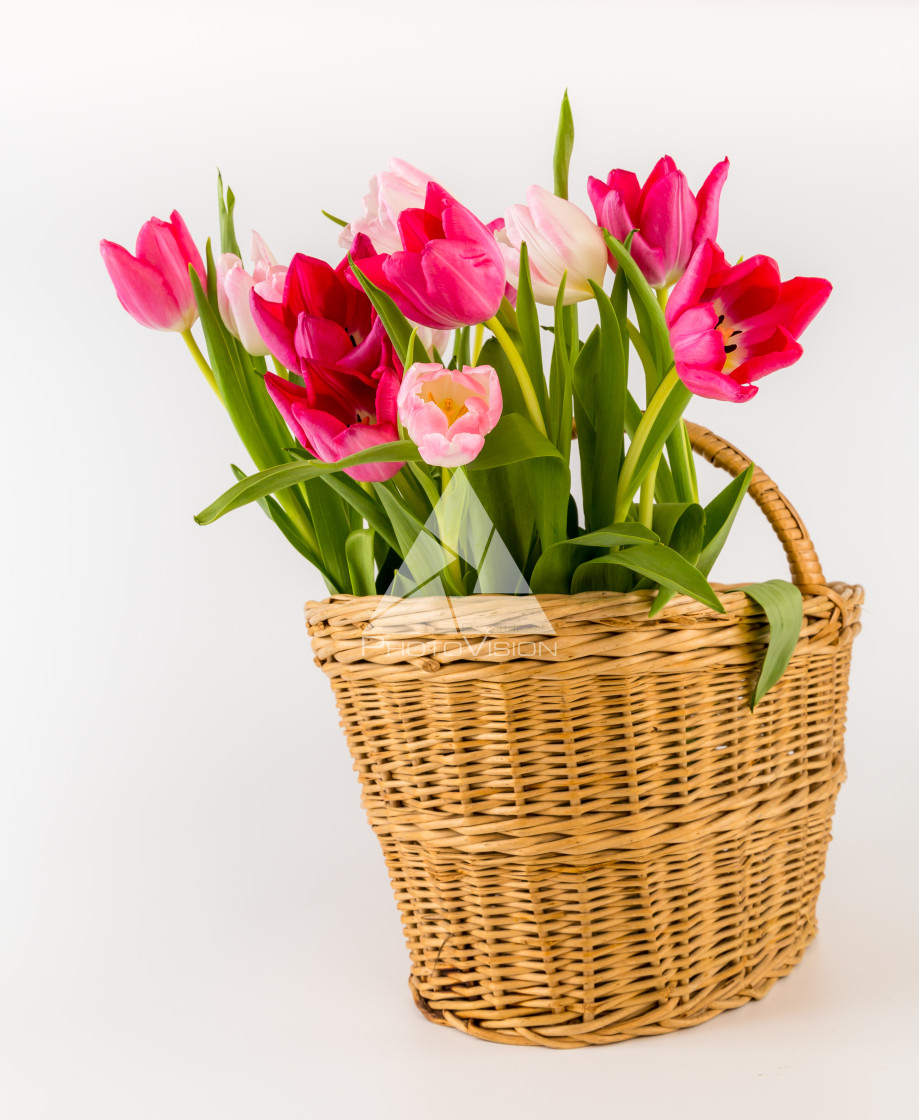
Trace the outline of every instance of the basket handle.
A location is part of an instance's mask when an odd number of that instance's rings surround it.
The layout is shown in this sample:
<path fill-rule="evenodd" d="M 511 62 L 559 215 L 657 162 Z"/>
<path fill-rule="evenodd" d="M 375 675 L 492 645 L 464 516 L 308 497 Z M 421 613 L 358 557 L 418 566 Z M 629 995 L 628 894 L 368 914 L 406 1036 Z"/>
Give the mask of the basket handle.
<path fill-rule="evenodd" d="M 768 475 L 756 466 L 749 489 L 749 494 L 761 509 L 784 547 L 794 584 L 799 587 L 825 585 L 823 572 L 813 544 L 799 515 Z M 688 421 L 686 425 L 693 450 L 715 466 L 725 470 L 734 478 L 750 466 L 751 460 L 734 446 L 703 427 Z"/>

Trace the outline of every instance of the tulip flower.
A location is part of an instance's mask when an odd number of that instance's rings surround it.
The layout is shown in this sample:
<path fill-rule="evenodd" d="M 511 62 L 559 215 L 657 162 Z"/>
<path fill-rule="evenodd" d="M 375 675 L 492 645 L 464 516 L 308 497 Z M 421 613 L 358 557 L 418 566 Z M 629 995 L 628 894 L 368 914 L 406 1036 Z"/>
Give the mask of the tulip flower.
<path fill-rule="evenodd" d="M 344 248 L 349 248 L 358 234 L 366 235 L 377 253 L 392 253 L 403 249 L 398 224 L 399 216 L 404 209 L 423 207 L 430 177 L 405 161 L 391 157 L 388 171 L 381 172 L 370 181 L 370 191 L 363 199 L 363 217 L 356 219 L 344 227 L 339 237 L 339 244 Z"/>
<path fill-rule="evenodd" d="M 190 264 L 203 284 L 206 276 L 205 268 L 185 223 L 177 211 L 172 211 L 169 223 L 153 217 L 143 224 L 137 238 L 135 256 L 120 245 L 103 239 L 100 245 L 103 260 L 122 306 L 142 325 L 154 329 L 186 333 L 197 319 L 197 308 L 189 273 Z"/>
<path fill-rule="evenodd" d="M 671 291 L 665 314 L 678 375 L 693 393 L 715 399 L 740 402 L 752 399 L 758 388 L 750 383 L 794 363 L 804 352 L 797 340 L 830 296 L 831 286 L 826 279 L 798 277 L 782 282 L 775 261 L 763 255 L 754 256 L 735 266 L 728 265 L 719 246 L 707 239 L 695 251 L 684 274 Z"/>
<path fill-rule="evenodd" d="M 453 468 L 473 461 L 482 449 L 485 435 L 495 427 L 502 411 L 502 398 L 499 380 L 495 369 L 486 365 L 450 371 L 438 363 L 415 363 L 405 373 L 398 395 L 398 416 L 409 436 L 417 445 L 423 460 L 432 465 Z"/>
<path fill-rule="evenodd" d="M 359 286 L 348 282 L 350 268 L 347 256 L 334 269 L 326 262 L 297 253 L 288 269 L 280 302 L 273 301 L 254 287 L 249 297 L 254 324 L 268 349 L 290 370 L 300 373 L 308 361 L 371 373 L 380 365 L 392 365 L 390 344 L 369 300 Z M 352 248 L 352 255 L 357 261 L 374 252 L 367 238 L 359 234 Z"/>
<path fill-rule="evenodd" d="M 359 262 L 360 269 L 369 280 L 389 295 L 407 318 L 423 326 L 446 330 L 479 323 L 492 318 L 499 308 L 505 287 L 505 267 L 499 246 L 485 225 L 441 187 L 432 181 L 427 186 L 424 208 L 407 208 L 399 214 L 398 224 L 403 250 L 369 257 Z"/>
<path fill-rule="evenodd" d="M 714 240 L 717 236 L 719 199 L 730 166 L 727 157 L 715 166 L 695 196 L 690 189 L 686 178 L 668 155 L 657 163 L 642 187 L 634 173 L 618 169 L 610 172 L 605 183 L 593 177 L 588 179 L 588 192 L 599 224 L 620 241 L 624 241 L 631 230 L 636 230 L 631 243 L 631 255 L 652 287 L 667 288 L 679 279 L 685 270 L 693 251 L 706 239 Z M 610 266 L 617 267 L 614 258 L 610 255 Z"/>
<path fill-rule="evenodd" d="M 303 387 L 270 373 L 264 375 L 267 391 L 295 437 L 307 451 L 323 462 L 333 462 L 374 446 L 398 440 L 399 436 L 396 420 L 396 400 L 399 387 L 399 376 L 391 369 L 378 369 L 372 376 L 307 360 L 303 367 Z M 396 475 L 403 463 L 372 464 L 344 469 L 346 474 L 359 481 L 384 481 Z"/>
<path fill-rule="evenodd" d="M 216 261 L 216 283 L 219 311 L 225 326 L 240 341 L 247 352 L 253 355 L 268 355 L 269 349 L 254 322 L 250 305 L 250 293 L 253 289 L 265 300 L 275 303 L 282 301 L 287 271 L 287 266 L 280 266 L 262 238 L 253 231 L 250 254 L 253 265 L 251 273 L 245 271 L 239 256 L 225 252 Z"/>
<path fill-rule="evenodd" d="M 555 304 L 563 275 L 567 272 L 564 301 L 566 305 L 594 297 L 589 281 L 601 284 L 606 271 L 608 251 L 601 230 L 580 208 L 535 184 L 527 192 L 527 205 L 514 205 L 507 210 L 504 221 L 495 233 L 506 263 L 508 284 L 515 289 L 519 286 L 520 245 L 526 242 L 533 293 L 536 301 L 551 306 Z"/>

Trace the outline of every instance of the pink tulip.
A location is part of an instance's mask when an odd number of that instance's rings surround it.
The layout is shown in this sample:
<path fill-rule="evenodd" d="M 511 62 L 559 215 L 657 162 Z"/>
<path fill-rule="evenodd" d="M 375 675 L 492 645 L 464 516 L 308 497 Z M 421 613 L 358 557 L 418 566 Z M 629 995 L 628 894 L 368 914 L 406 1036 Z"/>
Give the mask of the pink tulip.
<path fill-rule="evenodd" d="M 620 241 L 624 241 L 631 230 L 636 230 L 631 245 L 631 254 L 647 280 L 654 288 L 667 288 L 683 274 L 694 250 L 706 239 L 714 240 L 717 236 L 719 199 L 730 166 L 727 158 L 715 166 L 696 195 L 692 194 L 685 176 L 668 155 L 657 163 L 642 187 L 634 173 L 618 169 L 610 172 L 605 183 L 591 176 L 588 181 L 588 192 L 599 224 Z M 615 268 L 615 259 L 610 254 L 610 265 Z"/>
<path fill-rule="evenodd" d="M 347 256 L 334 268 L 318 259 L 298 254 L 291 260 L 280 302 L 273 300 L 254 287 L 249 297 L 254 324 L 269 351 L 290 370 L 300 373 L 308 361 L 352 369 L 369 374 L 382 365 L 393 365 L 391 346 L 367 296 L 356 284 L 349 283 L 350 267 Z M 366 237 L 358 235 L 350 252 L 355 260 L 361 261 L 374 251 Z"/>
<path fill-rule="evenodd" d="M 361 271 L 390 297 L 409 320 L 424 326 L 444 330 L 480 323 L 494 316 L 499 308 L 505 287 L 505 267 L 500 249 L 490 231 L 467 209 L 436 183 L 429 182 L 423 208 L 404 209 L 397 220 L 404 250 L 366 258 L 359 262 Z"/>
<path fill-rule="evenodd" d="M 197 308 L 189 273 L 189 264 L 193 267 L 201 283 L 205 283 L 206 271 L 185 223 L 177 211 L 172 211 L 169 223 L 155 218 L 143 223 L 137 239 L 135 256 L 119 245 L 104 239 L 100 244 L 103 259 L 121 305 L 142 325 L 154 329 L 183 332 L 189 330 L 197 317 Z"/>
<path fill-rule="evenodd" d="M 706 240 L 695 251 L 684 274 L 672 290 L 665 313 L 678 375 L 693 393 L 715 399 L 740 402 L 750 400 L 758 390 L 751 382 L 794 363 L 804 352 L 797 340 L 825 303 L 832 289 L 826 279 L 798 277 L 782 282 L 775 261 L 763 255 L 754 256 L 733 267 L 728 265 L 720 248 L 714 242 Z"/>
<path fill-rule="evenodd" d="M 216 261 L 216 285 L 219 310 L 225 326 L 240 341 L 247 352 L 253 355 L 268 355 L 269 348 L 256 327 L 250 305 L 250 293 L 253 289 L 267 302 L 282 303 L 287 267 L 278 265 L 275 258 L 261 237 L 253 231 L 250 254 L 253 264 L 251 273 L 246 272 L 239 257 L 231 253 L 223 253 Z"/>
<path fill-rule="evenodd" d="M 537 302 L 551 306 L 555 304 L 563 274 L 567 273 L 564 300 L 566 305 L 594 297 L 588 281 L 602 284 L 607 264 L 607 249 L 601 230 L 580 208 L 535 184 L 527 192 L 527 205 L 514 205 L 507 210 L 504 221 L 491 224 L 496 227 L 495 236 L 501 247 L 507 270 L 507 281 L 515 290 L 519 285 L 520 244 L 526 243 L 534 297 Z"/>
<path fill-rule="evenodd" d="M 396 401 L 399 385 L 398 375 L 392 369 L 378 369 L 372 376 L 307 360 L 303 366 L 303 387 L 270 373 L 265 375 L 266 388 L 294 436 L 306 450 L 323 462 L 334 462 L 358 452 L 399 438 L 396 422 Z M 387 462 L 344 469 L 346 474 L 359 481 L 384 481 L 397 473 L 403 464 Z"/>
<path fill-rule="evenodd" d="M 392 253 L 403 249 L 398 226 L 398 218 L 402 211 L 408 208 L 423 207 L 430 177 L 406 162 L 392 157 L 389 162 L 389 170 L 381 172 L 370 181 L 370 191 L 363 199 L 363 217 L 356 219 L 343 229 L 339 237 L 339 244 L 344 248 L 350 248 L 356 235 L 362 234 L 368 237 L 377 253 Z"/>
<path fill-rule="evenodd" d="M 414 363 L 405 374 L 398 395 L 398 416 L 409 436 L 417 445 L 424 461 L 434 466 L 453 467 L 467 464 L 476 458 L 483 446 L 485 435 L 495 427 L 502 413 L 502 398 L 498 374 L 491 366 L 464 367 L 462 371 L 446 369 L 437 363 Z"/>

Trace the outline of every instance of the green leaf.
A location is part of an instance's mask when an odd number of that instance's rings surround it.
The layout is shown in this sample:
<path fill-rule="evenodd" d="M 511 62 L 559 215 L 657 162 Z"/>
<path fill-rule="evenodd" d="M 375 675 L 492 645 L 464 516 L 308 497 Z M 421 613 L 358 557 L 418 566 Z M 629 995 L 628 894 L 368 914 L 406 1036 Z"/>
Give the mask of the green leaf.
<path fill-rule="evenodd" d="M 572 539 L 560 541 L 544 551 L 534 567 L 530 582 L 533 592 L 567 594 L 571 589 L 571 581 L 574 573 L 596 550 L 633 545 L 637 542 L 657 542 L 656 534 L 640 524 L 627 523 L 610 526 Z"/>
<path fill-rule="evenodd" d="M 482 451 L 466 468 L 471 473 L 518 463 L 523 465 L 521 492 L 513 497 L 518 502 L 530 502 L 543 550 L 565 537 L 570 477 L 568 465 L 552 442 L 544 436 L 522 415 L 511 412 L 502 416 L 495 428 L 486 438 Z"/>
<path fill-rule="evenodd" d="M 613 564 L 625 567 L 664 586 L 691 597 L 722 614 L 724 609 L 713 590 L 700 572 L 677 552 L 659 542 L 635 545 L 586 562 L 575 572 L 572 582 L 572 593 L 578 593 L 582 582 L 590 577 L 580 576 L 581 571 L 590 565 Z"/>
<path fill-rule="evenodd" d="M 778 681 L 786 669 L 800 637 L 803 620 L 803 599 L 799 589 L 786 580 L 775 579 L 766 582 L 747 585 L 737 589 L 743 591 L 763 609 L 769 624 L 770 631 L 767 649 L 751 702 L 751 710 Z"/>
<path fill-rule="evenodd" d="M 527 419 L 529 415 L 526 403 L 517 378 L 505 353 L 496 339 L 492 337 L 486 340 L 481 349 L 477 361 L 477 365 L 490 365 L 496 370 L 501 388 L 503 405 L 502 415 L 519 414 Z"/>
<path fill-rule="evenodd" d="M 461 369 L 465 366 L 471 364 L 470 351 L 470 328 L 468 326 L 458 329 L 455 333 L 454 354 L 451 363 L 451 368 Z"/>
<path fill-rule="evenodd" d="M 564 199 L 568 199 L 568 182 L 570 161 L 573 149 L 574 137 L 573 118 L 568 97 L 567 89 L 563 96 L 560 111 L 553 161 L 554 193 Z"/>
<path fill-rule="evenodd" d="M 564 297 L 567 274 L 563 274 L 555 305 L 555 334 L 550 369 L 548 424 L 548 434 L 567 463 L 570 457 L 572 414 L 572 375 L 571 362 L 564 310 Z"/>
<path fill-rule="evenodd" d="M 699 569 L 707 576 L 722 550 L 753 477 L 755 466 L 751 463 L 748 468 L 729 483 L 705 508 L 705 534 L 698 564 Z"/>
<path fill-rule="evenodd" d="M 210 361 L 221 397 L 232 422 L 256 466 L 263 469 L 278 462 L 277 450 L 267 440 L 254 408 L 243 366 L 232 335 L 228 332 L 207 298 L 195 273 L 191 270 L 190 275 Z"/>
<path fill-rule="evenodd" d="M 406 348 L 406 353 L 403 362 L 406 371 L 415 363 L 415 348 L 417 344 L 417 328 L 413 328 L 410 335 Z"/>
<path fill-rule="evenodd" d="M 410 337 L 414 329 L 398 308 L 392 299 L 366 278 L 360 269 L 359 263 L 354 261 L 349 255 L 349 260 L 352 270 L 380 317 L 384 328 L 404 366 Z M 419 343 L 417 349 L 425 357 L 421 360 L 428 361 L 427 353 Z"/>
<path fill-rule="evenodd" d="M 663 311 L 654 292 L 623 243 L 614 238 L 604 229 L 604 237 L 610 250 L 616 258 L 619 269 L 624 274 L 638 316 L 642 335 L 657 363 L 659 376 L 663 376 L 673 363 L 673 357 Z"/>
<path fill-rule="evenodd" d="M 231 189 L 227 187 L 225 201 L 222 177 L 218 169 L 218 204 L 221 246 L 221 252 L 234 254 L 241 257 L 241 253 L 235 234 L 233 213 L 235 206 L 235 197 Z"/>
<path fill-rule="evenodd" d="M 348 225 L 348 222 L 330 213 L 325 210 L 321 210 L 321 213 L 328 219 L 340 227 L 344 227 Z"/>
<path fill-rule="evenodd" d="M 195 517 L 196 522 L 203 525 L 211 523 L 225 514 L 270 494 L 284 490 L 301 482 L 343 470 L 347 467 L 386 462 L 402 462 L 421 459 L 417 448 L 411 441 L 405 440 L 375 446 L 332 463 L 326 463 L 318 461 L 285 463 L 271 467 L 238 483 Z"/>
<path fill-rule="evenodd" d="M 562 457 L 553 443 L 539 432 L 529 420 L 517 413 L 507 413 L 501 417 L 493 430 L 485 438 L 484 446 L 477 457 L 467 467 L 467 471 L 480 471 L 536 458 L 552 458 L 562 461 Z"/>
<path fill-rule="evenodd" d="M 615 501 L 623 455 L 623 434 L 625 422 L 627 382 L 627 367 L 624 355 L 625 345 L 614 308 L 610 300 L 599 286 L 591 282 L 599 313 L 599 346 L 594 359 L 592 350 L 585 349 L 592 357 L 590 366 L 580 360 L 575 364 L 575 388 L 590 418 L 594 439 L 586 465 L 582 462 L 582 479 L 589 476 L 590 482 L 585 489 L 585 520 L 588 528 L 610 523 L 615 517 Z"/>
<path fill-rule="evenodd" d="M 374 595 L 376 591 L 374 576 L 374 534 L 372 529 L 355 529 L 348 534 L 345 543 L 345 551 L 351 582 L 352 593 L 356 595 Z"/>
<path fill-rule="evenodd" d="M 698 569 L 698 559 L 703 545 L 705 517 L 702 507 L 695 502 L 686 506 L 678 517 L 666 543 L 672 549 Z M 669 588 L 663 588 L 656 597 L 648 616 L 655 617 L 672 597 L 673 591 Z"/>
<path fill-rule="evenodd" d="M 390 548 L 396 548 L 397 544 L 391 524 L 385 512 L 361 485 L 343 472 L 320 475 L 324 484 L 334 491 L 350 505 L 386 543 Z"/>
<path fill-rule="evenodd" d="M 638 491 L 651 466 L 659 457 L 667 438 L 682 415 L 692 396 L 681 380 L 672 371 L 657 390 L 649 408 L 642 418 L 622 467 L 617 493 L 617 516 L 621 516 L 621 511 L 631 500 Z"/>

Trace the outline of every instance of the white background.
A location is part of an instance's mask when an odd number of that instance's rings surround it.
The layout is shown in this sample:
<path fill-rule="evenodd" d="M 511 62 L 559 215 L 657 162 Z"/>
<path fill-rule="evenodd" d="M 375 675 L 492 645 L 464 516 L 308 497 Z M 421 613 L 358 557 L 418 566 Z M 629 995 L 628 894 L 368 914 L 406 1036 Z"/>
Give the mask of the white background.
<path fill-rule="evenodd" d="M 2 83 L 3 316 L 4 736 L 0 785 L 0 1114 L 13 1120 L 389 1117 L 899 1117 L 909 1115 L 916 1034 L 916 495 L 917 23 L 915 5 L 824 3 L 365 3 L 84 3 L 6 7 Z M 697 186 L 716 160 L 731 155 L 719 237 L 729 256 L 768 251 L 787 274 L 827 275 L 836 291 L 805 337 L 805 359 L 768 379 L 750 405 L 694 401 L 689 414 L 742 446 L 782 484 L 807 521 L 830 578 L 865 583 L 869 602 L 855 652 L 848 742 L 849 780 L 840 799 L 816 945 L 766 1000 L 671 1036 L 569 1053 L 488 1045 L 427 1024 L 412 1007 L 400 927 L 324 678 L 313 665 L 300 614 L 303 600 L 324 595 L 320 581 L 253 506 L 203 530 L 191 517 L 230 483 L 237 438 L 175 336 L 144 331 L 119 309 L 97 251 L 102 236 L 131 245 L 142 220 L 179 208 L 199 241 L 216 234 L 215 167 L 237 192 L 239 230 L 255 225 L 282 258 L 300 250 L 338 260 L 335 232 L 318 209 L 355 215 L 368 178 L 396 153 L 432 173 L 487 221 L 549 176 L 557 106 L 567 84 L 577 124 L 572 196 L 586 206 L 585 177 L 620 165 L 644 174 L 668 151 Z M 751 506 L 717 575 L 729 580 L 783 575 L 782 555 Z"/>

